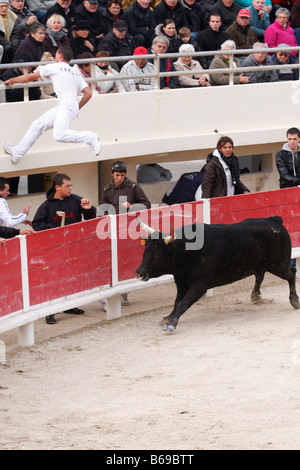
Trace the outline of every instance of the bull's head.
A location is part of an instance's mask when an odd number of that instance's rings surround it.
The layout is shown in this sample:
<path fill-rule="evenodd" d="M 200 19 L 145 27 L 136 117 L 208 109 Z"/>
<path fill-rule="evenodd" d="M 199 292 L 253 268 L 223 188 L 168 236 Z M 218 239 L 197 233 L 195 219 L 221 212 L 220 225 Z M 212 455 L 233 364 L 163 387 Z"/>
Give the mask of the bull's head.
<path fill-rule="evenodd" d="M 136 277 L 141 280 L 147 281 L 149 278 L 158 277 L 164 274 L 171 274 L 172 257 L 170 257 L 169 249 L 166 245 L 172 244 L 176 238 L 173 229 L 171 229 L 171 235 L 165 236 L 142 222 L 138 217 L 136 217 L 139 224 L 147 236 L 145 250 L 142 262 L 136 272 Z"/>

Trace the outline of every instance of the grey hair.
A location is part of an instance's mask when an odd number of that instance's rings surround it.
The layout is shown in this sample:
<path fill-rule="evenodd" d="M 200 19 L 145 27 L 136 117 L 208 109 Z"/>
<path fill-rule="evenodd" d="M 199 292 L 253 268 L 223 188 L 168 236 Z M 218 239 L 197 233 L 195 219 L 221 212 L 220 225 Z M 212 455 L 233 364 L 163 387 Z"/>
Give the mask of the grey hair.
<path fill-rule="evenodd" d="M 182 44 L 179 49 L 179 53 L 194 53 L 195 51 L 195 49 L 193 45 L 189 44 Z"/>
<path fill-rule="evenodd" d="M 290 17 L 290 11 L 288 9 L 281 7 L 280 9 L 279 7 L 276 11 L 276 14 L 275 12 L 276 17 L 281 13 L 282 13 L 286 14 L 289 19 Z"/>
<path fill-rule="evenodd" d="M 63 29 L 66 25 L 66 22 L 63 16 L 55 13 L 49 17 L 46 23 L 46 26 L 49 27 L 50 27 L 51 24 L 53 24 L 54 20 L 58 18 L 59 19 Z"/>
<path fill-rule="evenodd" d="M 221 50 L 225 49 L 226 47 L 230 47 L 232 49 L 236 49 L 236 45 L 234 41 L 232 40 L 226 40 L 221 46 Z"/>
<path fill-rule="evenodd" d="M 159 35 L 157 36 L 153 39 L 152 45 L 153 44 L 155 44 L 161 42 L 159 43 L 163 43 L 167 45 L 168 47 L 170 43 L 170 40 L 164 35 Z"/>
<path fill-rule="evenodd" d="M 259 42 L 257 42 L 253 44 L 253 49 L 256 48 L 268 48 L 269 46 L 265 43 Z"/>

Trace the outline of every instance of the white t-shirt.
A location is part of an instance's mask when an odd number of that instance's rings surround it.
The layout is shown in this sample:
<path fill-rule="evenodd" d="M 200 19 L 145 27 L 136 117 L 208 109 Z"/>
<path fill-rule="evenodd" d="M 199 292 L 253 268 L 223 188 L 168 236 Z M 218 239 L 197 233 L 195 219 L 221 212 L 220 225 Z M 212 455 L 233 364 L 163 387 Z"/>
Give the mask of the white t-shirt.
<path fill-rule="evenodd" d="M 59 100 L 65 100 L 74 102 L 81 91 L 88 86 L 83 77 L 76 72 L 70 65 L 64 62 L 60 62 L 58 63 L 45 65 L 39 67 L 39 71 L 42 78 L 48 77 L 52 82 L 55 94 Z"/>

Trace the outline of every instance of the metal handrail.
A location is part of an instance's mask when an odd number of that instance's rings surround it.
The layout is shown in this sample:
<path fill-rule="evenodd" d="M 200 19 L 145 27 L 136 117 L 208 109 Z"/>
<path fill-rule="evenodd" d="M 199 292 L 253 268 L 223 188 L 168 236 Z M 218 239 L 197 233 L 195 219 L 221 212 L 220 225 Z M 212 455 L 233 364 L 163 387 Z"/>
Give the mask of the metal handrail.
<path fill-rule="evenodd" d="M 124 80 L 131 78 L 141 78 L 141 75 L 123 75 L 119 74 L 115 76 L 103 77 L 97 79 L 95 73 L 95 66 L 98 61 L 112 62 L 126 62 L 135 59 L 142 59 L 153 60 L 154 68 L 154 73 L 143 74 L 143 77 L 154 78 L 154 90 L 160 90 L 160 78 L 170 76 L 193 75 L 195 71 L 176 71 L 160 72 L 160 59 L 167 58 L 191 57 L 191 53 L 166 53 L 164 54 L 155 54 L 128 56 L 121 56 L 85 59 L 75 59 L 70 62 L 70 65 L 90 63 L 92 64 L 91 78 L 85 78 L 85 81 L 92 84 L 92 90 L 95 94 L 97 82 Z M 210 69 L 203 69 L 202 73 L 211 75 L 219 73 L 225 73 L 229 74 L 229 86 L 233 86 L 233 80 L 234 74 L 252 71 L 265 70 L 300 69 L 300 46 L 296 47 L 290 47 L 284 48 L 285 51 L 297 51 L 299 63 L 284 65 L 267 65 L 248 67 L 233 67 L 233 57 L 237 55 L 245 56 L 255 52 L 275 53 L 283 50 L 282 47 L 270 48 L 241 49 L 233 50 L 226 50 L 226 55 L 230 56 L 228 68 Z M 28 92 L 28 88 L 49 85 L 53 82 L 44 80 L 22 84 L 15 83 L 14 88 L 24 88 L 24 102 L 29 100 Z M 192 53 L 193 57 L 197 57 L 216 56 L 225 54 L 223 49 L 216 51 L 202 51 Z M 53 63 L 53 61 L 43 62 L 25 62 L 21 64 L 26 74 L 29 67 L 34 68 L 48 64 Z M 12 63 L 10 64 L 0 64 L 0 69 L 20 68 L 20 63 Z M 5 90 L 7 86 L 0 84 L 0 90 Z"/>

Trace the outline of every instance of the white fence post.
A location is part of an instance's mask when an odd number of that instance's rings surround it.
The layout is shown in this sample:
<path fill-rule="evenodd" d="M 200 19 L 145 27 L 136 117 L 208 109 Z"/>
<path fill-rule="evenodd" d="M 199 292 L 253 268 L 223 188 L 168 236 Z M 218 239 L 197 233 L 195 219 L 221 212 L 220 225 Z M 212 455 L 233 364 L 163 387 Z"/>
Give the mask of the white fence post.
<path fill-rule="evenodd" d="M 20 236 L 20 247 L 21 265 L 22 285 L 23 305 L 23 309 L 24 313 L 28 312 L 30 308 L 29 280 L 28 273 L 28 264 L 27 247 L 27 243 L 26 236 Z M 34 343 L 34 322 L 30 322 L 25 325 L 18 328 L 18 342 L 19 346 L 32 346 Z"/>
<path fill-rule="evenodd" d="M 109 215 L 110 219 L 111 239 L 111 255 L 112 277 L 112 287 L 117 286 L 119 282 L 118 275 L 118 248 L 117 225 L 117 219 L 116 215 Z M 107 319 L 109 320 L 121 317 L 121 295 L 117 295 L 111 297 L 107 299 Z"/>
<path fill-rule="evenodd" d="M 4 341 L 0 340 L 0 364 L 6 364 L 6 347 Z"/>

